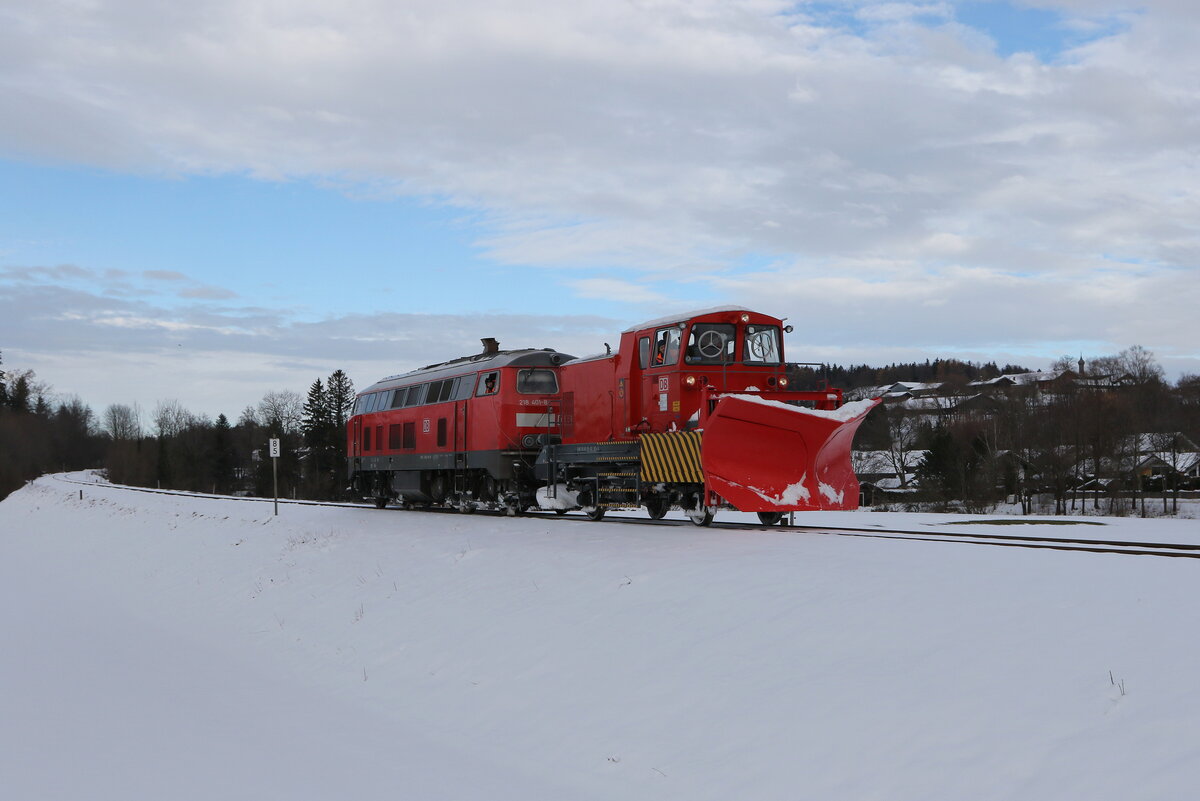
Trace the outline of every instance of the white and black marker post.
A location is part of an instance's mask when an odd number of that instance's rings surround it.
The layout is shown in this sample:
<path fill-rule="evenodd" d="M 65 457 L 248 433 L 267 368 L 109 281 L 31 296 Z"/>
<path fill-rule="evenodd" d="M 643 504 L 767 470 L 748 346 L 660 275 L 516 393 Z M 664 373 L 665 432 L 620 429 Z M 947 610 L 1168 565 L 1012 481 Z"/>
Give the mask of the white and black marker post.
<path fill-rule="evenodd" d="M 272 465 L 274 492 L 274 514 L 278 516 L 278 492 L 277 465 L 278 459 L 281 453 L 280 439 L 276 438 L 269 438 L 269 449 L 272 460 Z"/>

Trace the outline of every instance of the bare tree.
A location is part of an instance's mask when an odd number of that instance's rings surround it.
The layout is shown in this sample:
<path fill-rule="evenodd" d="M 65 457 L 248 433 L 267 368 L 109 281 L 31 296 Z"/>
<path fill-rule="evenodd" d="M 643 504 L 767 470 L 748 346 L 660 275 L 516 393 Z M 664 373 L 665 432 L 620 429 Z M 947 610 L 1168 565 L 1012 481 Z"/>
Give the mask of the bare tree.
<path fill-rule="evenodd" d="M 907 486 L 907 477 L 914 468 L 912 452 L 917 448 L 921 433 L 921 427 L 916 419 L 898 406 L 887 409 L 887 421 L 890 445 L 888 450 L 890 460 L 902 487 Z"/>
<path fill-rule="evenodd" d="M 159 400 L 153 413 L 153 420 L 156 436 L 163 438 L 176 436 L 188 427 L 194 422 L 194 416 L 176 400 Z"/>
<path fill-rule="evenodd" d="M 269 427 L 275 424 L 282 433 L 289 434 L 295 434 L 299 433 L 303 416 L 304 399 L 300 394 L 292 390 L 268 391 L 263 397 L 258 406 L 258 416 L 261 423 Z"/>
<path fill-rule="evenodd" d="M 105 409 L 102 418 L 102 428 L 115 441 L 126 441 L 138 439 L 142 436 L 141 411 L 139 405 L 135 402 L 132 406 L 121 404 L 112 404 Z"/>

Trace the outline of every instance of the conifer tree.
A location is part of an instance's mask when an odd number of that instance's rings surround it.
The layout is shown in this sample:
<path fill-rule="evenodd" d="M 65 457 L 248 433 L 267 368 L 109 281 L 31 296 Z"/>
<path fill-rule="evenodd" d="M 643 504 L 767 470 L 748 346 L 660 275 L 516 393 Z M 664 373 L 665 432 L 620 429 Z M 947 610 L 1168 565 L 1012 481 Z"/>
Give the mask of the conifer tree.
<path fill-rule="evenodd" d="M 319 377 L 310 387 L 302 412 L 301 429 L 306 443 L 311 448 L 322 448 L 328 444 L 328 433 L 331 422 L 331 417 L 327 393 Z"/>
<path fill-rule="evenodd" d="M 17 379 L 12 388 L 8 394 L 7 404 L 10 408 L 19 413 L 26 413 L 30 410 L 29 403 L 29 398 L 30 394 L 28 380 L 25 375 L 20 375 Z"/>
<path fill-rule="evenodd" d="M 340 431 L 344 430 L 355 399 L 354 382 L 339 368 L 329 376 L 326 386 L 327 390 L 328 405 L 331 413 L 331 423 Z"/>
<path fill-rule="evenodd" d="M 226 493 L 232 488 L 234 481 L 235 455 L 233 448 L 232 428 L 226 416 L 222 413 L 218 415 L 213 430 L 212 481 L 218 493 Z"/>

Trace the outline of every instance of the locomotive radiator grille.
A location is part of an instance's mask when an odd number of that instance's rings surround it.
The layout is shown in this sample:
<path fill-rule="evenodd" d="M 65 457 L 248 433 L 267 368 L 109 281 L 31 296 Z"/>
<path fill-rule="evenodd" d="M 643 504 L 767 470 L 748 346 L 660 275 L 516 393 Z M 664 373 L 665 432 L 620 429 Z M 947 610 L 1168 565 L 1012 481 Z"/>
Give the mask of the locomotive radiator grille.
<path fill-rule="evenodd" d="M 700 454 L 702 436 L 700 432 L 645 433 L 641 437 L 641 481 L 648 482 L 687 483 L 699 484 L 704 482 Z"/>

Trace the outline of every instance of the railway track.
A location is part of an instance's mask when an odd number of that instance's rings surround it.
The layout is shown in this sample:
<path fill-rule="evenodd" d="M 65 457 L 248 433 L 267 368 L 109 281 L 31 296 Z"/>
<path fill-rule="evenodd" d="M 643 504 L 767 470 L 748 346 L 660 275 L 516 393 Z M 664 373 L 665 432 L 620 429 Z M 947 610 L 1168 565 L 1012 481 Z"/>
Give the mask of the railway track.
<path fill-rule="evenodd" d="M 1200 559 L 1200 544 L 1110 540 L 1076 537 L 1053 537 L 953 531 L 919 531 L 870 527 L 843 527 L 778 524 L 773 526 L 738 522 L 713 522 L 710 529 L 740 532 L 772 531 L 875 539 L 916 541 L 923 542 L 1107 554 L 1172 558 Z M 211 494 L 82 481 L 56 474 L 52 477 L 61 482 L 88 487 L 216 500 L 272 504 L 276 499 Z M 654 520 L 638 517 L 609 516 L 603 522 L 625 525 L 682 527 L 695 528 L 689 521 L 669 519 Z M 373 503 L 362 503 L 279 499 L 278 504 L 376 510 Z M 524 517 L 560 520 L 566 523 L 594 524 L 582 515 L 561 515 L 548 511 L 530 511 Z M 462 514 L 453 508 L 438 507 L 420 510 L 425 513 L 446 514 Z M 487 516 L 507 516 L 503 511 L 477 510 L 476 514 Z M 395 511 L 401 511 L 401 507 L 390 507 Z"/>

